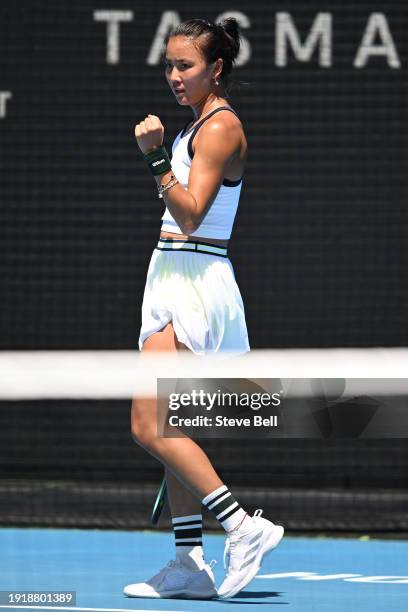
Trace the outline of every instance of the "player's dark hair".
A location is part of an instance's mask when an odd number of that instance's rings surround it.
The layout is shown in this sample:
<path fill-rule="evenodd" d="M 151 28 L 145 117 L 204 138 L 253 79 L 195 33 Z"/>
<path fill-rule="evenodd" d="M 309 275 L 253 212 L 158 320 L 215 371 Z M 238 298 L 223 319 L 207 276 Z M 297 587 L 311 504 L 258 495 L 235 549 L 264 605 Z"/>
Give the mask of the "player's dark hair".
<path fill-rule="evenodd" d="M 166 46 L 170 37 L 181 36 L 191 37 L 193 41 L 197 41 L 196 45 L 201 52 L 207 64 L 213 63 L 219 58 L 223 58 L 223 68 L 220 77 L 222 83 L 228 95 L 231 89 L 236 83 L 231 80 L 230 75 L 232 71 L 235 60 L 239 53 L 241 42 L 239 24 L 235 18 L 230 17 L 224 19 L 217 23 L 202 19 L 191 19 L 183 22 L 170 31 L 165 40 Z M 240 81 L 239 84 L 247 84 Z"/>

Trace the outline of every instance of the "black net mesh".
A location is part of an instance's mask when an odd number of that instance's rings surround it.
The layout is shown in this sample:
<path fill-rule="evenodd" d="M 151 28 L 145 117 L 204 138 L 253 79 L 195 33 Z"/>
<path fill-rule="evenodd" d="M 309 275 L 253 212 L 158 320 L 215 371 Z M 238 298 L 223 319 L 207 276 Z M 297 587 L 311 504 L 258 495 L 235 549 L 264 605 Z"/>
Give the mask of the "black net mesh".
<path fill-rule="evenodd" d="M 149 526 L 152 507 L 163 472 L 161 465 L 144 450 L 134 443 L 129 432 L 130 401 L 42 401 L 0 402 L 0 523 L 4 525 L 25 525 L 134 528 Z M 251 511 L 261 507 L 264 513 L 293 530 L 395 531 L 407 529 L 408 440 L 311 440 L 293 439 L 255 440 L 207 439 L 198 442 L 208 454 L 216 469 L 243 506 Z M 169 514 L 166 510 L 159 526 L 169 526 Z M 208 513 L 207 526 L 218 527 L 216 523 Z"/>

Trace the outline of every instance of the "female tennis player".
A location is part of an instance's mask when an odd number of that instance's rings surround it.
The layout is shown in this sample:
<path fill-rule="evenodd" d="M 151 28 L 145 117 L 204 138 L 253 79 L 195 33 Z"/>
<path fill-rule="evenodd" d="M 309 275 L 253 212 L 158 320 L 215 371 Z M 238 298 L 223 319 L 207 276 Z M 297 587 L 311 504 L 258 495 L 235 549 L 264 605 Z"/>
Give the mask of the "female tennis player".
<path fill-rule="evenodd" d="M 142 308 L 142 324 L 139 342 L 140 350 L 189 350 L 198 355 L 226 351 L 233 354 L 246 353 L 249 349 L 243 302 L 226 252 L 239 200 L 247 151 L 247 143 L 241 121 L 228 103 L 228 78 L 240 46 L 238 23 L 233 17 L 218 24 L 200 19 L 185 21 L 172 30 L 166 41 L 165 70 L 167 81 L 179 104 L 192 107 L 193 118 L 175 138 L 171 162 L 163 145 L 164 128 L 158 116 L 150 114 L 135 127 L 137 142 L 156 181 L 158 190 L 166 206 L 159 240 L 150 260 Z M 283 535 L 283 528 L 261 517 L 258 509 L 252 517 L 245 512 L 216 473 L 208 457 L 198 445 L 188 437 L 164 438 L 157 435 L 156 400 L 133 398 L 131 424 L 133 438 L 164 465 L 176 547 L 176 558 L 146 582 L 125 586 L 126 596 L 141 597 L 229 598 L 247 585 L 257 572 L 264 555 L 277 546 Z M 224 557 L 227 575 L 217 592 L 211 565 L 205 562 L 202 545 L 202 505 L 207 506 L 228 534 Z"/>

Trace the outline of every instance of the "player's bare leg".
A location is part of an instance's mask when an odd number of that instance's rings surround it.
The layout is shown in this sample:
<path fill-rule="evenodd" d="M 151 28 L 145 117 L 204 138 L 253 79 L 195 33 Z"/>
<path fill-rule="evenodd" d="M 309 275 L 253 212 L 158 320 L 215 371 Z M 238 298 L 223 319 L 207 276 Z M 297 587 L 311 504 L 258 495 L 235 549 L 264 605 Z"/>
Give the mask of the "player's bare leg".
<path fill-rule="evenodd" d="M 131 417 L 131 430 L 135 441 L 165 465 L 191 493 L 198 501 L 223 484 L 203 450 L 192 440 L 186 436 L 170 438 L 158 436 L 157 417 L 157 400 L 153 398 L 134 398 L 132 402 Z M 164 329 L 150 336 L 143 345 L 142 351 L 167 351 L 188 350 L 186 346 L 178 341 L 171 322 Z"/>
<path fill-rule="evenodd" d="M 202 506 L 200 502 L 174 475 L 171 471 L 166 468 L 165 471 L 165 475 L 167 488 L 167 492 L 170 510 L 173 517 L 178 517 L 186 515 L 195 515 L 200 514 L 202 510 Z"/>
<path fill-rule="evenodd" d="M 186 487 L 169 468 L 164 458 L 170 456 L 175 446 L 178 454 L 174 465 L 182 465 L 192 460 L 188 455 L 182 456 L 185 451 L 178 445 L 171 444 L 174 441 L 184 444 L 189 441 L 200 450 L 197 461 L 204 457 L 205 466 L 197 474 L 189 475 L 190 479 L 206 477 L 205 468 L 208 464 L 212 467 L 207 457 L 195 443 L 187 437 L 179 438 L 159 438 L 157 428 L 157 400 L 148 398 L 135 398 L 132 403 L 132 433 L 136 441 L 164 464 L 167 489 L 175 535 L 176 553 L 176 561 L 171 561 L 153 577 L 145 582 L 127 585 L 124 589 L 124 594 L 133 597 L 146 597 L 159 598 L 172 597 L 182 594 L 183 597 L 210 599 L 217 596 L 212 566 L 206 563 L 203 556 L 202 541 L 202 526 L 201 503 L 197 496 L 197 491 Z M 186 346 L 178 342 L 170 323 L 161 331 L 148 338 L 144 344 L 143 351 L 154 350 L 164 350 L 168 351 L 187 350 Z M 154 439 L 168 441 L 170 444 L 160 445 L 154 442 Z M 200 485 L 197 489 L 200 496 Z M 141 433 L 145 428 L 145 434 Z"/>

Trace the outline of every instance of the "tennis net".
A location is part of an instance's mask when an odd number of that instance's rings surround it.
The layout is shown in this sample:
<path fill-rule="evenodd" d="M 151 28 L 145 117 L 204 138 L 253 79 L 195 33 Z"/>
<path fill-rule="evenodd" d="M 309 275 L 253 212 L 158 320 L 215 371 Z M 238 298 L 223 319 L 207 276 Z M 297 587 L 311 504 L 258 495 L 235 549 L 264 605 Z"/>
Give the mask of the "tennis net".
<path fill-rule="evenodd" d="M 261 506 L 265 514 L 293 531 L 400 531 L 408 529 L 408 428 L 406 420 L 408 390 L 407 349 L 370 349 L 254 351 L 240 358 L 215 360 L 184 354 L 153 354 L 143 358 L 135 351 L 50 351 L 6 352 L 0 353 L 0 524 L 8 526 L 57 526 L 115 528 L 148 528 L 150 513 L 163 472 L 162 466 L 131 439 L 129 423 L 130 400 L 134 395 L 153 396 L 159 391 L 164 398 L 169 389 L 161 381 L 181 385 L 184 393 L 193 386 L 251 394 L 276 390 L 281 396 L 277 412 L 281 427 L 244 431 L 241 426 L 238 436 L 224 430 L 216 435 L 198 435 L 197 442 L 205 449 L 219 474 L 243 506 L 252 511 Z M 169 509 L 164 510 L 159 526 L 170 527 Z M 206 525 L 213 529 L 219 525 L 206 513 Z M 237 409 L 229 407 L 227 417 Z"/>

